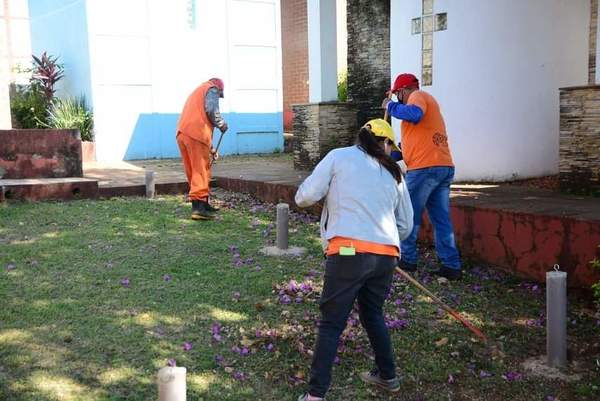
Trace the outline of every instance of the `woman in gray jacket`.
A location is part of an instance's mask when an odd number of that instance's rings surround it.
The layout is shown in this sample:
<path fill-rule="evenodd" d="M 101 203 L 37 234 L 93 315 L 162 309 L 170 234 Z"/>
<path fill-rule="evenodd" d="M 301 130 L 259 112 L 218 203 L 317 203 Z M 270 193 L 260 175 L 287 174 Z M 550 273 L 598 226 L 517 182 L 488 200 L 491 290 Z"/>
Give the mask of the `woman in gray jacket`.
<path fill-rule="evenodd" d="M 336 354 L 340 336 L 356 299 L 358 303 L 360 320 L 367 333 L 375 355 L 375 367 L 372 371 L 361 373 L 360 377 L 366 382 L 393 392 L 400 390 L 400 382 L 396 375 L 393 352 L 382 308 L 392 282 L 393 273 L 399 259 L 399 241 L 406 238 L 412 230 L 413 218 L 412 208 L 400 168 L 389 155 L 395 146 L 394 134 L 388 123 L 380 119 L 369 121 L 359 132 L 356 145 L 333 150 L 318 164 L 313 172 L 302 184 L 296 193 L 295 200 L 299 207 L 308 207 L 325 198 L 321 223 L 321 234 L 327 257 L 324 284 L 320 302 L 321 317 L 316 348 L 314 353 L 309 384 L 309 391 L 299 397 L 299 401 L 323 400 L 331 381 L 331 369 Z"/>

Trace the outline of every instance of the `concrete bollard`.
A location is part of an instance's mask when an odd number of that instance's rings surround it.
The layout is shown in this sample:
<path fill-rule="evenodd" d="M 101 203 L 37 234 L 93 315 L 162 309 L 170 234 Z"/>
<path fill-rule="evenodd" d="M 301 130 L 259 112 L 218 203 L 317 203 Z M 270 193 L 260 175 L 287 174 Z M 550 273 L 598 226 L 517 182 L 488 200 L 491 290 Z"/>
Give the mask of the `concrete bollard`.
<path fill-rule="evenodd" d="M 276 244 L 278 249 L 283 250 L 287 250 L 289 245 L 288 240 L 289 216 L 289 204 L 281 203 L 277 205 L 276 237 Z"/>
<path fill-rule="evenodd" d="M 158 401 L 186 401 L 186 368 L 182 367 L 164 367 L 158 371 Z"/>
<path fill-rule="evenodd" d="M 155 196 L 155 172 L 153 171 L 146 171 L 145 177 L 146 195 L 147 198 L 154 198 Z"/>
<path fill-rule="evenodd" d="M 567 272 L 558 271 L 558 264 L 553 271 L 547 272 L 546 277 L 547 327 L 547 364 L 551 367 L 565 367 L 567 363 Z"/>

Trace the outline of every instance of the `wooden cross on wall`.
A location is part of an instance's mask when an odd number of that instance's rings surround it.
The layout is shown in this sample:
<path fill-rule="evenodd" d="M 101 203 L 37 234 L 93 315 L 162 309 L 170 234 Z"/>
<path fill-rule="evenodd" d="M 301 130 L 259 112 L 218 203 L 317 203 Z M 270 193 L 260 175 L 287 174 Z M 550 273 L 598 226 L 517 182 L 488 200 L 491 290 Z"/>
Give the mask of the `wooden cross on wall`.
<path fill-rule="evenodd" d="M 411 29 L 413 35 L 422 34 L 422 59 L 421 84 L 425 86 L 432 86 L 433 72 L 433 32 L 447 30 L 447 13 L 442 13 L 434 14 L 434 0 L 422 0 L 422 15 L 412 19 Z"/>

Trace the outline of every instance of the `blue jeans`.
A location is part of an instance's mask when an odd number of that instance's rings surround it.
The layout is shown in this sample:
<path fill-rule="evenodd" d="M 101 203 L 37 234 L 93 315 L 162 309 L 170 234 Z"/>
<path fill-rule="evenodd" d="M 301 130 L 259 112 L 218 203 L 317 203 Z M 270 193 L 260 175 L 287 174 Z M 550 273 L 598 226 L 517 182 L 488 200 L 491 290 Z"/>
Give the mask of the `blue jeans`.
<path fill-rule="evenodd" d="M 407 263 L 416 264 L 418 259 L 416 242 L 422 219 L 423 210 L 426 209 L 434 230 L 434 240 L 436 253 L 443 266 L 454 269 L 461 270 L 461 263 L 458 251 L 456 247 L 452 224 L 449 213 L 449 203 L 450 185 L 454 177 L 454 167 L 431 167 L 408 171 L 406 181 L 414 213 L 414 227 L 409 237 L 401 243 L 401 259 Z"/>
<path fill-rule="evenodd" d="M 358 253 L 354 256 L 331 255 L 327 257 L 323 291 L 321 295 L 320 304 L 321 317 L 317 341 L 312 363 L 309 384 L 309 394 L 318 397 L 324 397 L 330 385 L 332 365 L 337 352 L 340 336 L 345 328 L 348 317 L 356 299 L 358 305 L 360 322 L 366 331 L 375 356 L 375 363 L 382 378 L 389 379 L 396 377 L 393 351 L 382 308 L 392 283 L 393 275 L 398 259 L 391 256 Z"/>

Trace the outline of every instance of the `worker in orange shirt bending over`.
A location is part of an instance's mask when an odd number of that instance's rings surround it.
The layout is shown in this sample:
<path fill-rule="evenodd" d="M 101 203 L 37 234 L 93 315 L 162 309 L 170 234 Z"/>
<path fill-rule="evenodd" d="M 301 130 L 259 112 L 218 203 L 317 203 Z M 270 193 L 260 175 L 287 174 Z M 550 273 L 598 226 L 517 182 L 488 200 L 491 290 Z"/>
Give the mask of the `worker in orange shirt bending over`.
<path fill-rule="evenodd" d="M 223 134 L 227 131 L 228 125 L 222 117 L 219 110 L 219 98 L 224 97 L 224 82 L 218 78 L 212 78 L 199 86 L 188 98 L 178 121 L 176 137 L 190 189 L 189 198 L 192 203 L 192 212 L 191 219 L 196 220 L 213 220 L 218 209 L 211 206 L 208 201 L 209 197 L 209 184 L 211 176 L 210 170 L 212 159 L 218 159 L 219 154 L 212 146 L 213 131 L 216 126 Z"/>

